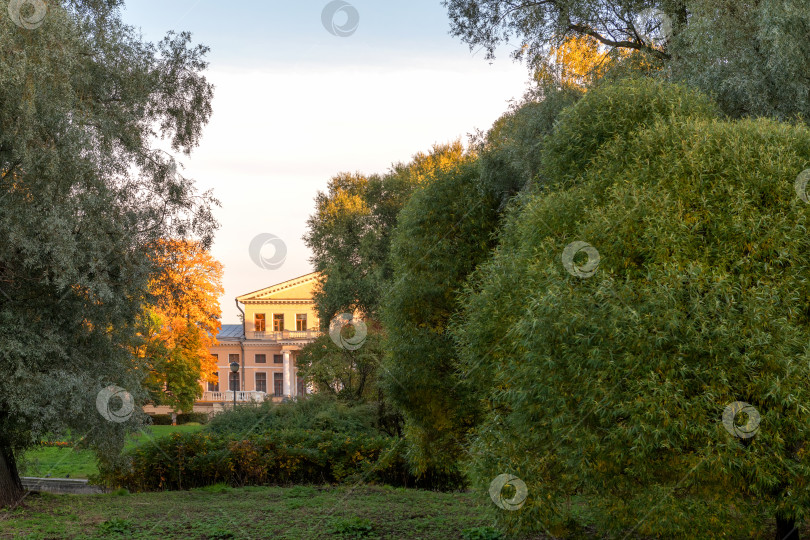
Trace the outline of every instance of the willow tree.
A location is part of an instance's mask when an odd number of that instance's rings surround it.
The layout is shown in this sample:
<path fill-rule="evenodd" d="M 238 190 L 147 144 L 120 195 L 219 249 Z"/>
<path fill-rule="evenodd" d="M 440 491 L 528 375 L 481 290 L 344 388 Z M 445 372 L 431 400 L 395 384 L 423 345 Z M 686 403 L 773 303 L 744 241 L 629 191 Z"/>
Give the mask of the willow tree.
<path fill-rule="evenodd" d="M 449 144 L 437 144 L 428 152 L 416 153 L 410 162 L 394 164 L 386 174 L 339 173 L 329 181 L 327 192 L 318 192 L 315 201 L 315 211 L 308 221 L 308 231 L 304 239 L 313 254 L 311 261 L 323 278 L 314 296 L 321 320 L 328 321 L 341 312 L 361 311 L 367 318 L 378 319 L 381 300 L 389 288 L 392 272 L 389 257 L 391 234 L 397 222 L 398 215 L 417 186 L 426 182 L 436 171 L 451 168 L 461 157 L 465 150 L 459 140 Z"/>
<path fill-rule="evenodd" d="M 463 380 L 456 377 L 457 367 L 453 341 L 448 332 L 448 322 L 458 308 L 456 297 L 467 276 L 491 251 L 498 215 L 498 200 L 490 191 L 481 188 L 477 159 L 468 155 L 449 170 L 437 172 L 427 183 L 415 192 L 401 213 L 392 239 L 391 258 L 395 279 L 383 303 L 383 321 L 387 334 L 382 382 L 387 394 L 405 417 L 405 433 L 409 443 L 409 459 L 414 472 L 436 486 L 456 483 L 461 479 L 459 464 L 464 456 L 463 448 L 467 432 L 475 424 L 477 415 L 476 391 Z"/>
<path fill-rule="evenodd" d="M 763 0 L 755 2 L 739 2 L 735 0 L 544 0 L 517 3 L 507 0 L 443 0 L 451 20 L 451 32 L 475 50 L 483 48 L 491 58 L 500 45 L 512 45 L 514 58 L 526 61 L 534 69 L 543 66 L 558 46 L 573 37 L 588 37 L 607 50 L 643 57 L 663 68 L 658 73 L 674 81 L 688 83 L 716 99 L 724 112 L 736 116 L 771 116 L 783 119 L 810 115 L 810 93 L 807 75 L 810 71 L 810 49 L 806 37 L 810 31 L 810 5 L 803 0 Z"/>
<path fill-rule="evenodd" d="M 155 145 L 188 154 L 197 144 L 211 113 L 212 87 L 204 77 L 206 47 L 192 45 L 190 35 L 171 33 L 157 44 L 143 42 L 139 32 L 120 20 L 120 0 L 77 0 L 22 5 L 22 11 L 0 19 L 0 234 L 0 404 L 0 505 L 14 504 L 23 495 L 16 465 L 19 454 L 47 434 L 71 433 L 107 460 L 122 446 L 125 433 L 140 416 L 129 408 L 145 397 L 138 387 L 144 372 L 131 356 L 137 321 L 149 296 L 149 282 L 158 270 L 151 248 L 160 239 L 195 238 L 209 245 L 216 225 L 211 214 L 212 197 L 196 192 L 192 182 L 181 175 L 173 159 Z M 122 389 L 104 394 L 108 386 Z"/>
<path fill-rule="evenodd" d="M 682 103 L 674 111 L 629 131 L 619 113 L 639 104 L 639 94 L 622 87 L 586 94 L 552 135 L 570 139 L 556 148 L 560 153 L 607 130 L 593 124 L 618 124 L 589 159 L 570 169 L 568 179 L 540 193 L 526 195 L 506 223 L 496 255 L 476 272 L 465 298 L 465 312 L 456 330 L 462 366 L 486 393 L 487 415 L 478 427 L 471 451 L 473 478 L 482 492 L 499 473 L 513 474 L 525 482 L 529 494 L 519 511 L 497 513 L 499 522 L 509 530 L 576 537 L 578 527 L 594 527 L 606 537 L 763 537 L 776 529 L 778 540 L 798 538 L 796 526 L 808 518 L 810 465 L 806 443 L 810 425 L 810 345 L 810 302 L 807 182 L 810 177 L 810 130 L 766 119 L 726 121 L 706 115 L 702 98 L 664 87 L 654 103 Z M 589 523 L 569 502 L 575 495 L 588 506 Z M 599 110 L 606 97 L 628 105 Z"/>

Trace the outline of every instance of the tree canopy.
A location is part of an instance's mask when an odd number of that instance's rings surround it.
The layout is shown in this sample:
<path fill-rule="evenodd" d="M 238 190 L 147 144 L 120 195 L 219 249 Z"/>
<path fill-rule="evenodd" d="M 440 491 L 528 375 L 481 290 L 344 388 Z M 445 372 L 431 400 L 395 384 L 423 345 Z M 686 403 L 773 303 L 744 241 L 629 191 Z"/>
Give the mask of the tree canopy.
<path fill-rule="evenodd" d="M 430 152 L 418 152 L 410 162 L 395 164 L 387 174 L 366 176 L 359 173 L 341 173 L 330 179 L 327 193 L 319 192 L 315 200 L 315 212 L 308 220 L 308 232 L 304 239 L 313 254 L 311 259 L 315 268 L 323 277 L 315 296 L 320 319 L 328 321 L 338 314 L 357 310 L 373 320 L 379 318 L 379 305 L 387 290 L 392 273 L 388 258 L 392 231 L 396 224 L 399 213 L 415 188 L 426 181 L 435 171 L 447 169 L 464 153 L 460 141 L 449 144 L 434 146 Z"/>
<path fill-rule="evenodd" d="M 546 64 L 556 48 L 573 37 L 589 37 L 608 50 L 621 50 L 646 57 L 660 64 L 659 75 L 672 81 L 685 83 L 716 99 L 722 111 L 735 117 L 766 116 L 784 119 L 810 116 L 810 49 L 806 37 L 810 31 L 810 5 L 802 0 L 764 0 L 752 3 L 729 0 L 663 0 L 657 1 L 619 0 L 548 0 L 521 2 L 506 0 L 444 0 L 451 22 L 451 32 L 474 49 L 484 48 L 491 58 L 500 45 L 510 44 L 514 58 L 526 61 L 534 69 Z"/>
<path fill-rule="evenodd" d="M 186 240 L 160 241 L 156 255 L 156 266 L 161 269 L 151 281 L 150 290 L 152 300 L 146 308 L 140 333 L 144 343 L 137 350 L 146 363 L 149 374 L 144 381 L 152 402 L 157 405 L 168 405 L 177 410 L 190 411 L 194 401 L 202 395 L 200 381 L 212 379 L 216 364 L 208 349 L 215 344 L 220 328 L 221 311 L 218 300 L 224 291 L 222 285 L 223 265 L 217 261 L 197 242 Z"/>
<path fill-rule="evenodd" d="M 173 151 L 189 153 L 197 143 L 210 116 L 213 89 L 204 76 L 206 47 L 192 45 L 190 35 L 170 33 L 158 44 L 143 42 L 139 32 L 120 21 L 120 0 L 50 2 L 39 27 L 26 28 L 7 17 L 0 18 L 0 174 L 0 334 L 0 458 L 0 505 L 12 503 L 21 495 L 14 457 L 47 434 L 70 432 L 102 456 L 113 456 L 123 443 L 123 434 L 133 423 L 106 421 L 96 406 L 100 390 L 112 386 L 127 390 L 136 403 L 144 398 L 139 389 L 144 372 L 132 359 L 136 328 L 156 269 L 152 255 L 158 240 L 194 237 L 209 246 L 216 223 L 210 210 L 216 202 L 209 194 L 198 194 L 191 180 L 180 175 L 174 159 L 158 148 L 161 141 Z"/>
<path fill-rule="evenodd" d="M 416 475 L 435 475 L 437 483 L 459 483 L 459 464 L 467 430 L 476 423 L 476 403 L 465 381 L 455 376 L 457 367 L 453 341 L 446 328 L 450 318 L 458 308 L 456 296 L 468 274 L 489 254 L 498 217 L 496 196 L 480 188 L 477 158 L 468 154 L 449 170 L 437 171 L 432 179 L 415 191 L 402 211 L 392 240 L 391 257 L 394 273 L 392 288 L 383 303 L 383 321 L 386 331 L 384 369 L 382 379 L 386 393 L 403 413 L 406 421 L 405 430 L 409 442 L 411 463 Z"/>
<path fill-rule="evenodd" d="M 806 278 L 810 263 L 806 226 L 809 207 L 796 192 L 796 177 L 810 166 L 810 131 L 769 120 L 725 121 L 709 117 L 671 115 L 603 141 L 594 159 L 582 161 L 576 181 L 522 196 L 505 224 L 495 256 L 478 269 L 465 295 L 463 314 L 454 328 L 463 372 L 483 389 L 487 412 L 470 449 L 472 474 L 483 491 L 498 473 L 513 473 L 526 483 L 530 494 L 520 512 L 498 512 L 497 519 L 511 531 L 550 531 L 557 536 L 575 534 L 576 524 L 567 498 L 583 496 L 597 529 L 610 534 L 674 537 L 761 536 L 768 530 L 762 517 L 777 517 L 782 538 L 804 515 L 810 503 L 805 446 L 810 423 L 808 412 L 810 293 Z M 576 105 L 584 110 L 605 97 L 590 92 Z M 624 90 L 612 96 L 637 105 L 638 94 Z M 660 103 L 683 90 L 661 88 Z M 624 122 L 615 115 L 606 115 L 604 122 Z M 580 121 L 586 130 L 592 117 L 584 114 Z"/>

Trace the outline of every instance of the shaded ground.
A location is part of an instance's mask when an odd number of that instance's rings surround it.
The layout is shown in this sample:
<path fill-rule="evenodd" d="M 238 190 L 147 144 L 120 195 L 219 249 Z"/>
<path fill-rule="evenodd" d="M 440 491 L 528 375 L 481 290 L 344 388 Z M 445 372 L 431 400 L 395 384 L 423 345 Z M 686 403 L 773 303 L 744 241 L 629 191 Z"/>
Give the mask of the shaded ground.
<path fill-rule="evenodd" d="M 118 495 L 30 495 L 22 507 L 12 512 L 0 510 L 0 538 L 49 539 L 54 538 L 141 538 L 225 539 L 270 538 L 290 539 L 351 538 L 459 539 L 465 529 L 489 525 L 489 509 L 482 505 L 486 502 L 470 493 L 441 493 L 383 486 L 339 487 L 258 487 L 238 489 L 217 486 L 193 491 Z"/>

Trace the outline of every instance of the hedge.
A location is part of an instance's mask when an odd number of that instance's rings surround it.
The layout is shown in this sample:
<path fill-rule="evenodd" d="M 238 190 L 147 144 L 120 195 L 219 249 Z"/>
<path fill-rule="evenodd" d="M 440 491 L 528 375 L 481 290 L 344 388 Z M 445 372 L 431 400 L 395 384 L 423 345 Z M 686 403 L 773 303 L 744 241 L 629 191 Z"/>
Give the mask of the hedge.
<path fill-rule="evenodd" d="M 192 422 L 202 424 L 207 424 L 209 421 L 209 416 L 207 413 L 199 412 L 194 412 L 190 413 L 181 413 L 177 415 L 177 425 L 184 425 Z M 172 425 L 172 416 L 169 414 L 155 414 L 149 416 L 152 420 L 152 425 L 158 425 L 163 426 L 168 425 Z"/>
<path fill-rule="evenodd" d="M 124 464 L 102 472 L 100 480 L 108 486 L 126 488 L 134 492 L 189 489 L 224 482 L 235 487 L 303 483 L 337 483 L 349 481 L 360 481 L 404 486 L 419 484 L 408 472 L 401 440 L 388 437 L 359 434 L 348 435 L 325 431 L 303 430 L 279 430 L 243 437 L 216 434 L 205 431 L 191 434 L 176 433 L 129 451 L 124 456 Z"/>
<path fill-rule="evenodd" d="M 178 414 L 177 419 L 177 425 L 184 425 L 189 423 L 193 423 L 206 424 L 209 422 L 209 414 L 202 412 L 193 412 L 189 413 L 184 413 Z"/>

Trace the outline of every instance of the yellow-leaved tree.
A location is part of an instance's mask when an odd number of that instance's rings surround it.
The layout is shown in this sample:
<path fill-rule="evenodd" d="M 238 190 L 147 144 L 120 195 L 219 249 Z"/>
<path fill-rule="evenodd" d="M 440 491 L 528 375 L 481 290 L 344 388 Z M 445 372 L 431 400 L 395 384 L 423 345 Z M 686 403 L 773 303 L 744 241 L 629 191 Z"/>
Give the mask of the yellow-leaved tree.
<path fill-rule="evenodd" d="M 202 392 L 200 381 L 216 380 L 216 363 L 208 351 L 221 327 L 219 298 L 224 292 L 222 284 L 223 265 L 198 243 L 190 241 L 164 240 L 158 245 L 156 262 L 161 269 L 149 286 L 154 298 L 144 311 L 142 335 L 143 343 L 138 352 L 145 359 L 149 372 L 144 383 L 155 405 L 167 405 L 176 410 L 189 411 Z"/>

